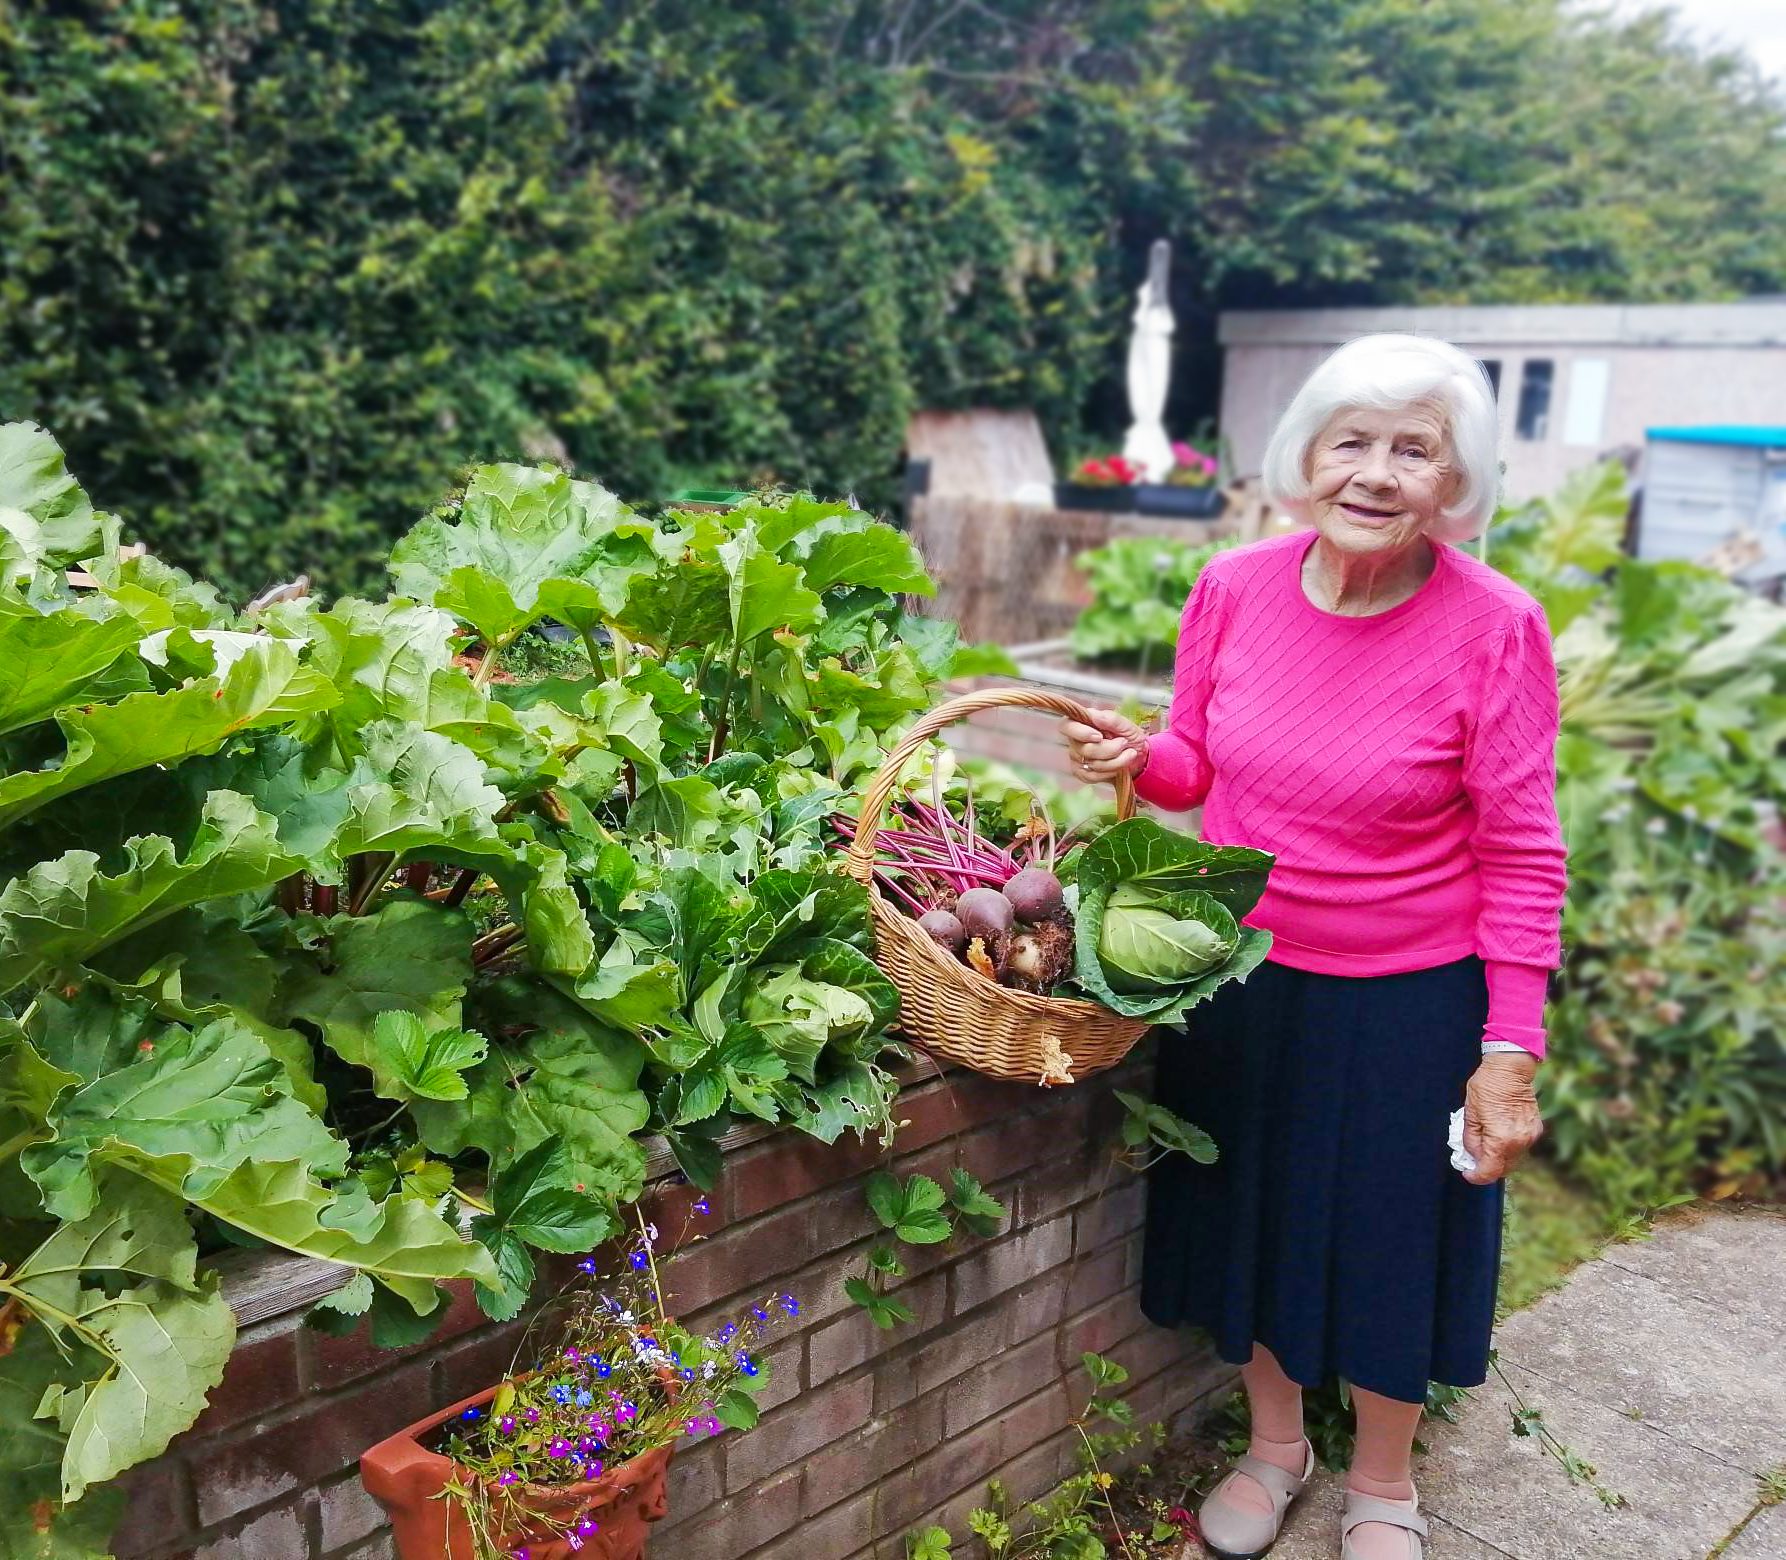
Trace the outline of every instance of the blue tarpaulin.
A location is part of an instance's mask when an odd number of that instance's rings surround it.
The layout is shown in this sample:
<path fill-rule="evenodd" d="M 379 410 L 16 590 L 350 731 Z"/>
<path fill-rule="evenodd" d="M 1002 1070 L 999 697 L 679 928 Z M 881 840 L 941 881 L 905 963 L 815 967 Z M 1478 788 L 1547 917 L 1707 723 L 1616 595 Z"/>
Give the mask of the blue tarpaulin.
<path fill-rule="evenodd" d="M 1762 447 L 1786 447 L 1786 425 L 1710 425 L 1699 427 L 1663 427 L 1646 429 L 1648 439 L 1677 442 Z"/>

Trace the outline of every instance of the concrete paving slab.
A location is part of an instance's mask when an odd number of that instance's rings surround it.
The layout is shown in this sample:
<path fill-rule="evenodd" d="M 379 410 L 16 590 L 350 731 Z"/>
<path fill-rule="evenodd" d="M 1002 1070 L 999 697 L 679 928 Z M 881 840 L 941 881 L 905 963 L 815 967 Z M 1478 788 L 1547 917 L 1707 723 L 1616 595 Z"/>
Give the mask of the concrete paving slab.
<path fill-rule="evenodd" d="M 1511 1360 L 1551 1382 L 1567 1386 L 1608 1407 L 1666 1431 L 1676 1439 L 1756 1475 L 1786 1458 L 1786 1330 L 1766 1314 L 1740 1314 L 1698 1299 L 1656 1279 L 1601 1261 L 1580 1269 L 1565 1288 L 1506 1321 L 1496 1335 L 1503 1362 Z"/>
<path fill-rule="evenodd" d="M 1755 1475 L 1786 1462 L 1786 1330 L 1780 1322 L 1786 1292 L 1786 1219 L 1762 1213 L 1718 1210 L 1669 1223 L 1650 1242 L 1622 1247 L 1576 1272 L 1565 1287 L 1504 1322 L 1496 1337 L 1508 1379 L 1558 1438 L 1599 1469 L 1600 1482 L 1624 1496 L 1626 1505 L 1608 1511 L 1586 1485 L 1576 1484 L 1535 1439 L 1511 1434 L 1512 1394 L 1496 1376 L 1472 1393 L 1454 1425 L 1428 1425 L 1421 1434 L 1431 1450 L 1416 1461 L 1415 1476 L 1432 1530 L 1427 1560 L 1701 1560 L 1753 1510 L 1759 1493 Z M 1322 1472 L 1291 1513 L 1272 1560 L 1335 1560 L 1344 1479 Z M 1755 1515 L 1720 1560 L 1786 1560 L 1786 1505 Z"/>
<path fill-rule="evenodd" d="M 1343 1477 L 1322 1473 L 1293 1508 L 1277 1545 L 1271 1550 L 1271 1560 L 1334 1560 L 1339 1551 L 1339 1527 L 1343 1506 Z M 1506 1551 L 1493 1546 L 1444 1520 L 1428 1509 L 1422 1509 L 1432 1529 L 1427 1547 L 1427 1560 L 1518 1560 Z"/>
<path fill-rule="evenodd" d="M 1719 1560 L 1779 1560 L 1786 1555 L 1786 1505 L 1776 1505 L 1764 1509 L 1748 1523 L 1736 1540 L 1721 1556 Z"/>
<path fill-rule="evenodd" d="M 1786 1213 L 1754 1208 L 1685 1211 L 1659 1223 L 1650 1238 L 1609 1245 L 1601 1259 L 1609 1264 L 1650 1278 L 1671 1291 L 1683 1293 L 1721 1309 L 1757 1317 L 1782 1313 L 1781 1289 L 1786 1280 Z"/>
<path fill-rule="evenodd" d="M 1436 1433 L 1414 1473 L 1427 1510 L 1476 1539 L 1521 1560 L 1697 1560 L 1755 1504 L 1755 1481 L 1748 1473 L 1568 1388 L 1558 1386 L 1503 1360 L 1503 1369 L 1528 1405 L 1541 1410 L 1548 1428 L 1577 1454 L 1598 1468 L 1601 1483 L 1625 1497 L 1626 1505 L 1609 1511 L 1586 1485 L 1574 1483 L 1534 1437 L 1514 1437 L 1509 1427 L 1514 1398 L 1496 1377 L 1476 1391 L 1459 1424 Z"/>

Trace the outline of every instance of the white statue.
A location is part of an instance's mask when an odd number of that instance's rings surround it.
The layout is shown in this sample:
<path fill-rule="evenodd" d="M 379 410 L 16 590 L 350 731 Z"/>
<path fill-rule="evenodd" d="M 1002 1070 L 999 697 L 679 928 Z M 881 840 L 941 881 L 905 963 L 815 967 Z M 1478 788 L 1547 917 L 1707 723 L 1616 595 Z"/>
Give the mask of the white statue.
<path fill-rule="evenodd" d="M 1139 289 L 1127 369 L 1127 384 L 1133 422 L 1125 436 L 1122 454 L 1142 469 L 1148 482 L 1162 482 L 1172 469 L 1175 461 L 1163 421 L 1170 375 L 1171 339 L 1175 326 L 1168 295 L 1170 243 L 1162 238 L 1152 245 L 1148 278 Z"/>

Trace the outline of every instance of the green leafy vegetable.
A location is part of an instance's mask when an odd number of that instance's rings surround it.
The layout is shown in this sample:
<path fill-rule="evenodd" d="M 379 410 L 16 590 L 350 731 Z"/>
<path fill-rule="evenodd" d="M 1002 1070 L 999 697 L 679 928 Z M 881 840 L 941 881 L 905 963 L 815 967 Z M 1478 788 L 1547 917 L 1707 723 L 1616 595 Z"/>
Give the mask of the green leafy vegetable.
<path fill-rule="evenodd" d="M 1243 847 L 1218 847 L 1166 830 L 1150 819 L 1129 819 L 1104 832 L 1079 853 L 1076 874 L 1080 897 L 1076 918 L 1076 981 L 1095 997 L 1118 1013 L 1164 1023 L 1174 1021 L 1229 979 L 1244 978 L 1266 956 L 1270 934 L 1236 925 L 1262 894 L 1272 857 Z"/>

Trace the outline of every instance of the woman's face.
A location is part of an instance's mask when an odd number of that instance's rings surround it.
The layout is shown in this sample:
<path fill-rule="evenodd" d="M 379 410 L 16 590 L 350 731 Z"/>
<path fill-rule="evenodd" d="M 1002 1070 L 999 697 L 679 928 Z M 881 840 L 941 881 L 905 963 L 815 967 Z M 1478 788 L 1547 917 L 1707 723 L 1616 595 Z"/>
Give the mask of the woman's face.
<path fill-rule="evenodd" d="M 1453 495 L 1457 478 L 1444 423 L 1434 408 L 1414 405 L 1388 410 L 1365 408 L 1341 411 L 1323 430 L 1312 447 L 1309 472 L 1313 523 L 1324 540 L 1350 554 L 1391 553 L 1409 547 L 1427 532 Z"/>

